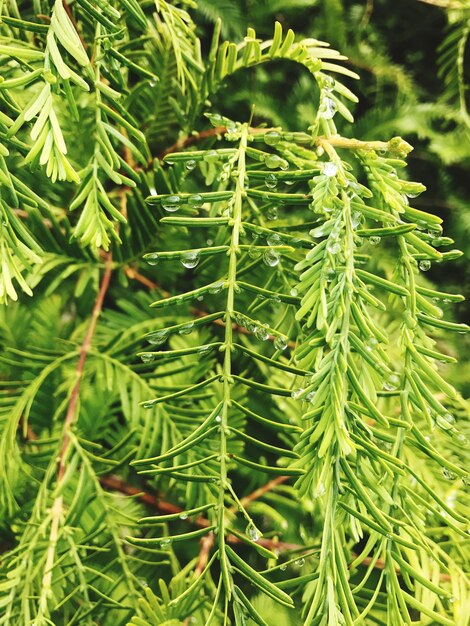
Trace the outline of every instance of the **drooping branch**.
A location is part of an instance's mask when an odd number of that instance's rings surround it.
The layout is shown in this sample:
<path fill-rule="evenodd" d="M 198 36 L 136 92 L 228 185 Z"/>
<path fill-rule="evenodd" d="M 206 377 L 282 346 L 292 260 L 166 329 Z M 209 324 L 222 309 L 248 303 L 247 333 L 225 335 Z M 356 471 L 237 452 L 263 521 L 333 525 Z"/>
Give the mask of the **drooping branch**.
<path fill-rule="evenodd" d="M 104 272 L 100 287 L 93 307 L 88 328 L 79 351 L 79 356 L 75 372 L 75 381 L 70 396 L 62 433 L 62 440 L 58 458 L 57 483 L 58 492 L 50 510 L 50 528 L 41 586 L 41 593 L 38 600 L 38 616 L 42 617 L 48 615 L 48 604 L 52 591 L 52 579 L 55 559 L 60 533 L 61 519 L 63 515 L 63 496 L 60 490 L 60 486 L 66 473 L 66 460 L 70 439 L 70 430 L 76 419 L 80 388 L 83 376 L 86 358 L 91 345 L 98 318 L 102 310 L 104 299 L 110 283 L 112 268 L 112 255 L 107 254 Z"/>

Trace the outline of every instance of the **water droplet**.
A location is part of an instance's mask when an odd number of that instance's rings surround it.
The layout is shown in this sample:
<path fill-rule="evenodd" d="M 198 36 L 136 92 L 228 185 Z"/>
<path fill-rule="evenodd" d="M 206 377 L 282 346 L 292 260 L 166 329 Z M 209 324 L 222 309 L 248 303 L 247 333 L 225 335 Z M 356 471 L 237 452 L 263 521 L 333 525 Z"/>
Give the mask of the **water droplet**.
<path fill-rule="evenodd" d="M 266 166 L 270 169 L 278 169 L 276 168 L 287 169 L 289 164 L 282 158 L 275 154 L 270 154 L 265 156 L 265 162 Z"/>
<path fill-rule="evenodd" d="M 449 430 L 454 425 L 456 420 L 455 420 L 454 416 L 449 413 L 447 413 L 443 415 L 438 415 L 436 418 L 436 423 L 441 429 L 445 430 Z"/>
<path fill-rule="evenodd" d="M 181 262 L 184 267 L 189 269 L 193 269 L 194 268 L 198 265 L 199 261 L 199 252 L 197 251 L 192 251 L 187 253 L 181 258 Z"/>
<path fill-rule="evenodd" d="M 186 335 L 191 333 L 194 327 L 194 322 L 189 322 L 180 327 L 179 331 L 178 331 L 180 335 Z"/>
<path fill-rule="evenodd" d="M 155 401 L 151 400 L 151 401 L 144 402 L 142 405 L 142 407 L 146 409 L 153 408 L 155 405 Z"/>
<path fill-rule="evenodd" d="M 231 135 L 235 135 L 237 133 L 238 127 L 237 123 L 231 120 L 227 120 L 225 126 L 226 124 L 227 131 L 226 136 L 227 134 Z M 228 138 L 231 139 L 231 137 Z"/>
<path fill-rule="evenodd" d="M 273 246 L 280 245 L 281 243 L 281 237 L 276 233 L 271 233 L 267 238 L 267 242 L 268 246 Z"/>
<path fill-rule="evenodd" d="M 278 212 L 277 207 L 271 207 L 267 210 L 266 215 L 266 217 L 268 221 L 273 221 L 277 219 L 278 217 Z"/>
<path fill-rule="evenodd" d="M 338 171 L 338 167 L 333 163 L 329 162 L 325 164 L 323 168 L 323 174 L 328 177 L 335 177 Z"/>
<path fill-rule="evenodd" d="M 281 141 L 281 136 L 279 132 L 275 131 L 268 131 L 264 136 L 264 140 L 266 144 L 270 146 L 274 146 L 279 143 L 280 139 Z"/>
<path fill-rule="evenodd" d="M 431 261 L 426 259 L 419 261 L 419 269 L 422 271 L 427 271 L 430 269 L 431 265 Z"/>
<path fill-rule="evenodd" d="M 278 183 L 276 175 L 274 173 L 270 173 L 265 177 L 264 182 L 266 187 L 270 189 L 274 189 L 277 187 L 277 183 Z"/>
<path fill-rule="evenodd" d="M 222 419 L 220 415 L 218 415 L 215 417 L 215 421 L 218 423 L 221 423 Z"/>
<path fill-rule="evenodd" d="M 210 122 L 215 126 L 217 126 L 222 125 L 223 121 L 223 117 L 219 113 L 216 113 L 208 115 Z"/>
<path fill-rule="evenodd" d="M 257 323 L 248 320 L 246 324 L 246 327 L 249 332 L 253 334 L 256 333 L 256 332 L 258 328 Z"/>
<path fill-rule="evenodd" d="M 320 107 L 320 117 L 326 120 L 329 120 L 333 118 L 337 110 L 337 103 L 331 98 L 328 97 L 324 98 L 321 106 Z"/>
<path fill-rule="evenodd" d="M 369 243 L 373 246 L 376 246 L 380 244 L 381 240 L 381 237 L 379 236 L 372 236 L 368 238 Z"/>
<path fill-rule="evenodd" d="M 331 282 L 335 279 L 336 275 L 337 275 L 336 272 L 333 268 L 330 268 L 323 272 L 324 279 L 325 277 L 326 282 L 330 283 Z"/>
<path fill-rule="evenodd" d="M 287 563 L 284 563 L 280 565 L 279 569 L 282 571 L 286 571 L 288 566 L 287 567 Z"/>
<path fill-rule="evenodd" d="M 301 567 L 305 564 L 305 560 L 304 557 L 301 557 L 295 561 L 295 565 L 299 567 Z"/>
<path fill-rule="evenodd" d="M 313 497 L 316 498 L 318 498 L 322 496 L 326 493 L 326 488 L 323 482 L 319 482 L 321 483 L 318 483 L 313 493 Z"/>
<path fill-rule="evenodd" d="M 304 390 L 303 388 L 299 388 L 293 391 L 292 390 L 291 397 L 295 400 L 300 399 L 301 394 L 305 391 Z"/>
<path fill-rule="evenodd" d="M 184 512 L 180 514 L 179 517 L 183 521 L 188 519 L 188 514 Z"/>
<path fill-rule="evenodd" d="M 257 528 L 251 523 L 246 527 L 246 534 L 252 541 L 256 542 L 260 538 L 260 534 Z"/>
<path fill-rule="evenodd" d="M 162 329 L 155 332 L 147 336 L 147 340 L 150 344 L 155 345 L 159 345 L 163 344 L 168 337 L 170 333 L 166 330 Z"/>
<path fill-rule="evenodd" d="M 400 379 L 398 375 L 391 373 L 386 379 L 383 384 L 383 389 L 388 391 L 392 391 L 396 389 L 399 385 L 400 381 Z"/>
<path fill-rule="evenodd" d="M 443 469 L 442 467 L 442 473 L 445 479 L 451 481 L 455 480 L 457 476 L 456 475 L 455 473 L 448 469 L 449 468 L 444 467 Z"/>
<path fill-rule="evenodd" d="M 180 196 L 176 195 L 172 195 L 165 198 L 162 202 L 162 206 L 165 211 L 170 212 L 174 212 L 178 211 L 181 205 L 181 200 Z"/>
<path fill-rule="evenodd" d="M 263 341 L 267 341 L 265 340 L 269 339 L 269 334 L 265 326 L 259 326 L 255 332 L 256 337 L 260 340 Z"/>
<path fill-rule="evenodd" d="M 218 294 L 223 289 L 224 283 L 223 281 L 219 281 L 209 288 L 209 293 L 214 294 Z"/>
<path fill-rule="evenodd" d="M 199 194 L 193 194 L 195 195 L 191 195 L 188 199 L 188 205 L 193 208 L 199 208 L 203 206 L 204 202 L 203 197 Z"/>
<path fill-rule="evenodd" d="M 377 339 L 374 337 L 370 337 L 367 341 L 365 345 L 367 351 L 370 352 L 377 347 L 378 343 Z"/>
<path fill-rule="evenodd" d="M 334 255 L 338 254 L 341 250 L 341 246 L 339 242 L 338 241 L 334 239 L 330 239 L 327 244 L 326 248 L 329 253 Z"/>
<path fill-rule="evenodd" d="M 248 251 L 248 255 L 253 259 L 259 258 L 261 255 L 261 251 L 257 248 L 253 246 L 251 246 Z"/>
<path fill-rule="evenodd" d="M 298 290 L 296 288 L 292 288 L 290 291 L 290 295 L 296 297 L 294 296 L 298 296 Z"/>
<path fill-rule="evenodd" d="M 352 214 L 351 219 L 351 224 L 354 229 L 358 228 L 361 224 L 363 220 L 363 214 L 358 211 L 357 211 Z"/>
<path fill-rule="evenodd" d="M 185 168 L 189 171 L 193 171 L 197 164 L 198 163 L 194 160 L 193 159 L 186 161 L 185 166 Z"/>
<path fill-rule="evenodd" d="M 208 162 L 209 163 L 214 163 L 218 162 L 219 158 L 219 156 L 216 150 L 210 150 L 205 153 L 204 157 L 204 161 Z"/>
<path fill-rule="evenodd" d="M 157 265 L 157 264 L 159 261 L 159 257 L 158 253 L 149 253 L 145 258 L 147 263 L 150 265 Z"/>
<path fill-rule="evenodd" d="M 283 182 L 285 185 L 289 186 L 293 185 L 295 181 L 290 179 L 287 179 L 283 180 Z"/>
<path fill-rule="evenodd" d="M 469 442 L 468 441 L 465 435 L 462 433 L 455 430 L 452 434 L 452 438 L 460 445 L 465 445 Z"/>
<path fill-rule="evenodd" d="M 142 361 L 142 362 L 147 363 L 153 362 L 155 360 L 155 356 L 154 354 L 149 352 L 144 352 L 146 353 L 141 353 L 140 357 Z"/>
<path fill-rule="evenodd" d="M 278 253 L 273 250 L 268 250 L 263 253 L 263 262 L 267 265 L 271 267 L 274 267 L 278 265 L 280 258 Z"/>
<path fill-rule="evenodd" d="M 160 541 L 160 546 L 163 550 L 171 545 L 171 539 L 167 538 L 165 538 Z"/>
<path fill-rule="evenodd" d="M 277 336 L 274 341 L 274 345 L 276 349 L 283 351 L 287 348 L 288 342 L 287 338 L 283 336 Z"/>
<path fill-rule="evenodd" d="M 305 398 L 307 402 L 312 403 L 314 400 L 316 393 L 315 391 L 311 391 Z"/>
<path fill-rule="evenodd" d="M 335 81 L 331 76 L 327 75 L 323 75 L 323 89 L 327 92 L 332 92 L 334 89 L 335 85 Z"/>

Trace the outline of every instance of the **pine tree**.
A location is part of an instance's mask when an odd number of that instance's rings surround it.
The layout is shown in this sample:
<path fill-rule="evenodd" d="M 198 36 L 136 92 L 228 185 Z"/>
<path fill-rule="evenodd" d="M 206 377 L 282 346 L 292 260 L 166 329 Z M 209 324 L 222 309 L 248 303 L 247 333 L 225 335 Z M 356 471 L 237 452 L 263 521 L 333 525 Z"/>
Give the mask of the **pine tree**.
<path fill-rule="evenodd" d="M 424 272 L 459 257 L 438 216 L 414 206 L 425 186 L 409 179 L 406 167 L 411 145 L 401 137 L 355 139 L 356 75 L 344 56 L 321 40 L 299 37 L 275 21 L 272 35 L 261 39 L 251 26 L 237 44 L 226 38 L 239 35 L 240 5 L 227 1 L 235 23 L 222 25 L 219 5 L 205 1 L 199 10 L 190 2 L 77 0 L 2 4 L 0 108 L 1 301 L 0 414 L 0 626 L 17 626 L 299 624 L 306 626 L 431 624 L 466 626 L 470 612 L 468 580 L 468 404 L 446 376 L 454 359 L 448 336 L 468 331 L 467 325 L 447 320 L 448 306 L 464 298 L 430 284 Z M 277 77 L 278 67 L 302 67 L 309 121 L 302 127 L 289 127 L 289 112 L 278 102 L 278 122 L 270 119 L 269 67 Z M 456 83 L 461 121 L 466 125 L 462 45 L 466 26 L 443 46 L 443 72 L 450 70 L 448 47 L 459 39 L 458 82 L 448 79 L 450 101 Z M 246 88 L 259 66 L 267 98 L 259 113 Z M 245 89 L 254 109 L 235 117 L 229 85 Z M 327 2 L 340 17 L 344 12 L 341 2 Z M 208 41 L 207 18 L 216 24 Z"/>

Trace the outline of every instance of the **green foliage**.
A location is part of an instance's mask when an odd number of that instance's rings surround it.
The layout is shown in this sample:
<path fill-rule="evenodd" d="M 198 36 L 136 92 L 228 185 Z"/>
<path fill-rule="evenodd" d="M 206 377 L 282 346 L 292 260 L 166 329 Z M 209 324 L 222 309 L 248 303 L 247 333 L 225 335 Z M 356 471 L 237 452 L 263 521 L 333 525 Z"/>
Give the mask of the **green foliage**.
<path fill-rule="evenodd" d="M 0 321 L 0 626 L 249 624 L 285 624 L 315 626 L 427 624 L 466 626 L 470 612 L 468 531 L 468 403 L 454 384 L 452 334 L 468 332 L 467 325 L 449 319 L 449 305 L 464 300 L 451 288 L 435 288 L 424 273 L 462 256 L 442 229 L 442 218 L 419 204 L 425 187 L 407 173 L 411 144 L 390 131 L 415 135 L 447 164 L 468 158 L 468 147 L 454 141 L 469 131 L 464 68 L 469 14 L 465 2 L 449 3 L 451 28 L 439 52 L 444 93 L 436 106 L 419 99 L 414 78 L 390 57 L 384 37 L 370 27 L 370 16 L 345 2 L 237 3 L 189 3 L 89 0 L 1 4 L 0 161 Z M 355 64 L 371 64 L 374 80 L 394 87 L 399 95 L 393 102 L 383 95 L 364 114 L 358 106 L 356 75 L 345 57 L 323 41 L 323 32 L 347 50 Z M 267 36 L 265 16 L 289 10 L 294 17 L 315 6 L 321 39 L 297 36 L 277 20 Z M 240 35 L 250 11 L 261 38 L 250 24 L 239 44 L 223 38 Z M 278 80 L 290 92 L 285 100 L 274 88 Z"/>

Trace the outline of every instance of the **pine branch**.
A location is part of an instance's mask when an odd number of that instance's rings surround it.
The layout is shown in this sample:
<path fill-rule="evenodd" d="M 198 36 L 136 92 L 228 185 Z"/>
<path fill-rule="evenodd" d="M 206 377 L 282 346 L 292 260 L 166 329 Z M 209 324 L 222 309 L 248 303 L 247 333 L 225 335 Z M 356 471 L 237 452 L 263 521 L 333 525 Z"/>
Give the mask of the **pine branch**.
<path fill-rule="evenodd" d="M 70 441 L 70 431 L 77 417 L 77 408 L 85 363 L 96 327 L 97 322 L 102 310 L 104 299 L 109 286 L 112 270 L 112 256 L 108 254 L 100 287 L 92 311 L 88 328 L 80 348 L 78 361 L 75 372 L 76 381 L 71 391 L 62 433 L 62 441 L 57 462 L 57 478 L 56 489 L 60 491 L 61 484 L 66 473 L 66 462 Z M 48 544 L 43 572 L 41 593 L 38 602 L 38 615 L 44 619 L 48 614 L 48 603 L 52 593 L 52 581 L 60 527 L 64 513 L 63 502 L 63 493 L 55 497 L 51 509 L 51 517 Z"/>
<path fill-rule="evenodd" d="M 412 75 L 389 59 L 384 34 L 377 35 L 373 0 L 345 12 L 340 0 L 325 1 L 315 28 L 330 31 L 351 50 L 352 62 L 320 39 L 299 37 L 276 22 L 271 38 L 263 40 L 251 26 L 240 43 L 222 40 L 223 23 L 216 19 L 211 42 L 184 3 L 159 0 L 153 9 L 143 1 L 101 2 L 53 0 L 50 16 L 39 16 L 22 2 L 4 7 L 1 23 L 0 134 L 0 298 L 17 299 L 17 285 L 33 298 L 0 308 L 0 499 L 5 537 L 0 578 L 0 626 L 75 624 L 178 624 L 228 622 L 236 625 L 299 621 L 308 626 L 427 622 L 450 626 L 466 617 L 468 537 L 465 402 L 444 375 L 454 362 L 448 334 L 467 332 L 468 326 L 446 320 L 446 304 L 462 300 L 451 288 L 438 292 L 424 274 L 432 264 L 459 258 L 437 217 L 413 199 L 425 189 L 403 173 L 411 145 L 391 133 L 411 133 L 431 145 L 430 172 L 436 155 L 452 164 L 466 157 L 467 109 L 464 61 L 469 32 L 467 4 L 444 0 L 452 27 L 440 52 L 440 75 L 446 88 L 437 107 L 425 102 L 417 62 Z M 448 205 L 459 204 L 455 173 L 439 169 L 436 197 L 452 192 Z M 356 107 L 351 66 L 365 67 L 373 73 L 362 83 L 368 106 Z M 267 121 L 260 128 L 231 119 L 258 100 L 257 117 Z M 221 95 L 225 117 L 211 109 L 229 80 L 230 98 Z M 304 0 L 281 7 L 277 0 L 265 13 L 303 8 Z M 278 76 L 288 87 L 279 107 Z M 206 116 L 214 127 L 197 132 Z"/>

